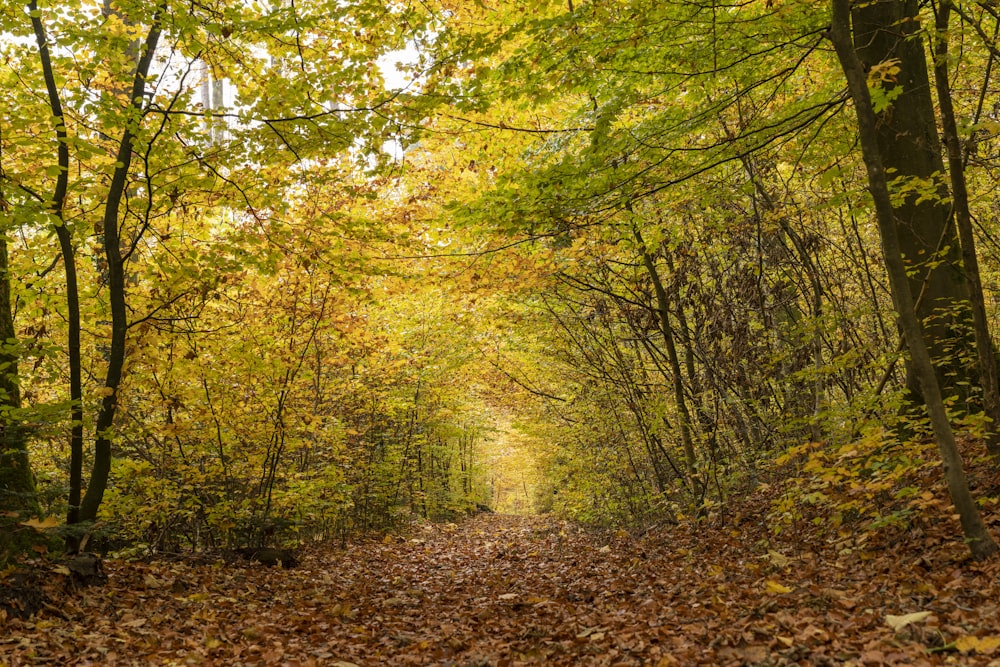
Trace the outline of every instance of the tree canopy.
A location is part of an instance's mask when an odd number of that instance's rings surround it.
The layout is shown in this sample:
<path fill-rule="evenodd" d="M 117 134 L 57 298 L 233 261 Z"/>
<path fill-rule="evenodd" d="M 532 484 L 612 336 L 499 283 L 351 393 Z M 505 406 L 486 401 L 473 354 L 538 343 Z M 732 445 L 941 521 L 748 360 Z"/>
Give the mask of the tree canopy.
<path fill-rule="evenodd" d="M 803 518 L 802 504 L 821 507 L 832 529 L 902 530 L 930 508 L 918 478 L 930 466 L 940 466 L 971 554 L 985 560 L 998 548 L 980 515 L 998 500 L 970 492 L 968 463 L 996 466 L 1000 412 L 994 341 L 998 154 L 996 11 L 989 3 L 829 0 L 506 2 L 198 2 L 112 0 L 32 3 L 0 9 L 0 338 L 0 509 L 15 534 L 57 533 L 72 551 L 92 539 L 123 553 L 279 546 L 285 542 L 340 539 L 397 527 L 415 517 L 449 521 L 473 511 L 546 512 L 607 527 L 705 521 L 739 494 L 775 480 L 796 480 L 766 513 L 775 534 Z"/>

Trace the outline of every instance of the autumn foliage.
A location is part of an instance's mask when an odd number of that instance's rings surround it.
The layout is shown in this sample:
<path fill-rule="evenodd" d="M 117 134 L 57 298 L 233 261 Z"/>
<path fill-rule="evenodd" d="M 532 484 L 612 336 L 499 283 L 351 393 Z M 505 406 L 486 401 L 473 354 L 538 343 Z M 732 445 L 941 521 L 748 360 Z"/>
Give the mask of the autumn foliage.
<path fill-rule="evenodd" d="M 118 0 L 57 5 L 35 2 L 0 9 L 0 554 L 10 661 L 64 660 L 74 637 L 84 637 L 77 659 L 274 663 L 655 664 L 989 664 L 1000 642 L 990 623 L 997 532 L 1000 399 L 994 353 L 998 158 L 996 8 L 982 2 L 756 0 L 724 7 L 712 2 L 339 2 L 251 3 Z M 79 574 L 76 558 L 107 559 L 107 573 Z"/>

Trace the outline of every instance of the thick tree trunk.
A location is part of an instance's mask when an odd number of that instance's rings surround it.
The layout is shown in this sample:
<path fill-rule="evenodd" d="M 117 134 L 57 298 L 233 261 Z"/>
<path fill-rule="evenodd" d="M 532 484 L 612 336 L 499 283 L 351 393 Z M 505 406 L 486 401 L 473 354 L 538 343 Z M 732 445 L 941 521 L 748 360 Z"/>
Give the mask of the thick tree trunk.
<path fill-rule="evenodd" d="M 880 93 L 897 96 L 887 107 L 875 112 L 877 147 L 893 197 L 895 217 L 893 222 L 908 274 L 910 294 L 925 293 L 916 313 L 923 326 L 929 351 L 944 396 L 967 399 L 967 387 L 977 381 L 971 364 L 961 354 L 975 349 L 969 307 L 970 292 L 963 268 L 960 244 L 950 212 L 951 206 L 939 140 L 923 41 L 919 35 L 918 0 L 875 0 L 852 5 L 854 51 L 868 77 L 880 80 Z M 925 400 L 912 358 L 907 363 L 907 385 L 913 394 Z"/>
<path fill-rule="evenodd" d="M 986 448 L 995 457 L 1000 457 L 1000 397 L 994 348 L 988 321 L 972 223 L 961 142 L 951 98 L 948 63 L 949 50 L 947 33 L 952 6 L 951 0 L 943 0 L 938 11 L 935 24 L 936 29 L 934 75 L 938 96 L 941 122 L 948 158 L 948 169 L 952 193 L 952 211 L 960 239 L 963 262 L 970 292 L 980 384 L 983 394 L 983 411 L 990 421 L 986 436 Z"/>
<path fill-rule="evenodd" d="M 829 35 L 845 75 L 856 112 L 862 152 L 874 205 L 894 304 L 910 355 L 913 372 L 919 382 L 943 463 L 944 473 L 950 495 L 958 513 L 964 534 L 973 557 L 981 560 L 996 554 L 999 549 L 986 529 L 975 501 L 972 497 L 963 471 L 962 462 L 945 408 L 941 391 L 925 338 L 926 329 L 922 331 L 922 323 L 915 313 L 913 295 L 900 239 L 902 225 L 897 222 L 889 187 L 889 180 L 883 159 L 878 122 L 869 92 L 865 66 L 859 58 L 851 39 L 850 0 L 832 0 L 832 22 Z M 910 4 L 905 0 L 901 2 L 878 1 L 877 5 Z M 871 32 L 871 24 L 865 24 L 865 29 Z"/>
<path fill-rule="evenodd" d="M 18 361 L 19 353 L 12 316 L 7 241 L 0 237 L 0 569 L 12 558 L 27 552 L 36 537 L 33 531 L 17 530 L 15 524 L 38 512 L 39 508 L 35 491 L 34 478 L 30 467 L 26 433 L 19 415 L 20 393 L 18 382 Z M 4 200 L 0 195 L 0 206 L 4 206 Z"/>

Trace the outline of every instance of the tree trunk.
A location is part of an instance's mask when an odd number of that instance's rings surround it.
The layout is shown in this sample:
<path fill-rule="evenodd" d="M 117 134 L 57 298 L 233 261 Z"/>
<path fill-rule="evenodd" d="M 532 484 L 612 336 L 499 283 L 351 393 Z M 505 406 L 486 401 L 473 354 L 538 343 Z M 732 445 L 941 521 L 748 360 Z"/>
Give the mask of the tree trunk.
<path fill-rule="evenodd" d="M 998 547 L 986 529 L 965 477 L 960 456 L 945 408 L 942 395 L 920 320 L 915 312 L 911 286 L 899 236 L 904 225 L 898 224 L 891 196 L 878 128 L 878 119 L 872 105 L 865 69 L 851 41 L 850 0 L 832 0 L 832 22 L 829 34 L 846 78 L 857 116 L 861 148 L 875 210 L 894 304 L 911 358 L 910 364 L 919 383 L 942 459 L 945 477 L 952 500 L 957 510 L 967 543 L 974 558 L 980 561 L 997 553 Z M 878 5 L 903 5 L 904 2 L 877 2 Z M 865 28 L 870 35 L 871 25 L 866 23 Z"/>
<path fill-rule="evenodd" d="M 30 467 L 26 433 L 19 414 L 20 396 L 18 381 L 18 367 L 19 347 L 16 339 L 12 314 L 7 242 L 0 234 L 0 569 L 13 557 L 26 553 L 36 538 L 34 531 L 17 529 L 16 524 L 39 511 L 32 472 Z M 0 206 L 6 205 L 0 192 Z"/>
<path fill-rule="evenodd" d="M 34 481 L 30 468 L 25 433 L 18 414 L 20 407 L 20 394 L 18 382 L 18 348 L 12 315 L 7 241 L 0 237 L 0 517 L 7 511 L 30 514 L 37 510 Z"/>
<path fill-rule="evenodd" d="M 133 130 L 129 128 L 123 132 L 109 189 L 103 217 L 104 250 L 108 268 L 108 294 L 112 319 L 109 357 L 105 377 L 105 391 L 96 422 L 94 461 L 87 490 L 81 502 L 79 517 L 81 521 L 95 520 L 109 480 L 112 460 L 113 427 L 118 404 L 118 393 L 124 369 L 126 341 L 128 328 L 125 281 L 125 258 L 122 253 L 119 231 L 119 210 L 125 194 L 135 138 Z M 146 82 L 160 34 L 161 10 L 156 13 L 140 53 L 129 98 L 134 109 L 141 113 L 145 98 Z"/>
<path fill-rule="evenodd" d="M 633 231 L 645 268 L 653 286 L 657 304 L 657 311 L 659 319 L 659 326 L 663 335 L 671 371 L 674 397 L 678 412 L 678 420 L 688 476 L 692 476 L 696 473 L 697 459 L 691 432 L 691 421 L 684 393 L 683 378 L 672 329 L 669 319 L 669 303 L 665 288 L 657 270 L 653 258 L 646 247 L 637 226 Z"/>
<path fill-rule="evenodd" d="M 994 348 L 988 321 L 971 217 L 962 148 L 951 98 L 948 64 L 949 50 L 947 33 L 952 5 L 951 0 L 943 0 L 937 13 L 934 70 L 942 129 L 948 156 L 948 169 L 952 193 L 952 211 L 960 239 L 963 263 L 969 286 L 980 384 L 983 394 L 983 411 L 990 421 L 986 434 L 986 448 L 995 457 L 1000 457 L 1000 397 Z"/>
<path fill-rule="evenodd" d="M 919 36 L 918 0 L 876 0 L 854 4 L 852 11 L 854 50 L 868 79 L 879 81 L 878 91 L 893 102 L 875 111 L 877 148 L 893 198 L 895 231 L 906 267 L 910 294 L 919 294 L 926 280 L 925 296 L 918 306 L 917 316 L 922 323 L 928 348 L 944 397 L 958 396 L 964 402 L 968 397 L 967 387 L 977 381 L 971 365 L 960 353 L 975 350 L 969 308 L 970 292 L 962 266 L 961 249 L 953 221 L 947 184 L 942 179 L 944 169 L 923 42 Z M 926 401 L 913 359 L 907 360 L 907 385 L 912 394 Z"/>
<path fill-rule="evenodd" d="M 50 211 L 59 222 L 55 227 L 65 271 L 68 337 L 67 348 L 69 366 L 71 411 L 69 489 L 67 523 L 72 524 L 79 522 L 79 509 L 82 491 L 83 437 L 81 326 L 79 295 L 74 249 L 71 234 L 63 217 L 63 205 L 68 191 L 70 158 L 68 139 L 59 90 L 54 73 L 45 29 L 37 12 L 37 4 L 32 0 L 28 7 L 38 47 L 39 57 L 46 86 L 46 92 L 58 142 L 57 157 L 59 173 L 50 205 Z M 70 550 L 74 550 L 74 544 L 69 544 Z"/>

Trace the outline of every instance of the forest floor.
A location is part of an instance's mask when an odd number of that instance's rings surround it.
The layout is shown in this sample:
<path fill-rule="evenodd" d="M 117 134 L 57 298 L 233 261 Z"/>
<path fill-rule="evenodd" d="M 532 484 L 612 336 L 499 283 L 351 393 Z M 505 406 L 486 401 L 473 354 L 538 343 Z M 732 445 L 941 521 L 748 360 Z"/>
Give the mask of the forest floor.
<path fill-rule="evenodd" d="M 0 617 L 0 665 L 379 665 L 509 666 L 527 664 L 580 665 L 987 665 L 1000 666 L 1000 558 L 981 565 L 969 560 L 951 519 L 882 538 L 866 539 L 864 535 L 804 539 L 802 534 L 771 537 L 758 516 L 715 517 L 702 524 L 663 527 L 640 537 L 621 532 L 597 532 L 545 517 L 520 517 L 484 514 L 456 525 L 417 525 L 408 536 L 362 541 L 344 549 L 316 547 L 302 550 L 295 569 L 268 568 L 256 563 L 106 562 L 107 583 L 75 590 L 53 572 L 48 606 L 27 621 Z"/>

